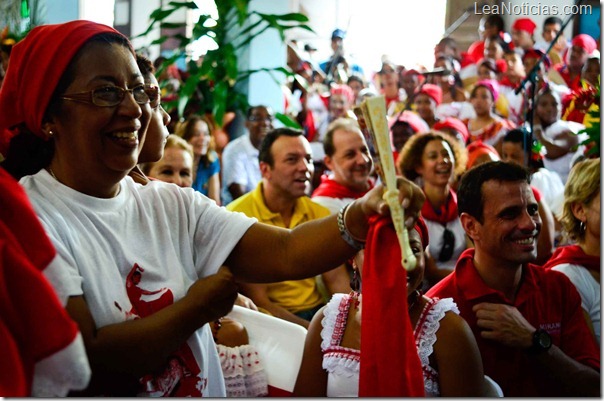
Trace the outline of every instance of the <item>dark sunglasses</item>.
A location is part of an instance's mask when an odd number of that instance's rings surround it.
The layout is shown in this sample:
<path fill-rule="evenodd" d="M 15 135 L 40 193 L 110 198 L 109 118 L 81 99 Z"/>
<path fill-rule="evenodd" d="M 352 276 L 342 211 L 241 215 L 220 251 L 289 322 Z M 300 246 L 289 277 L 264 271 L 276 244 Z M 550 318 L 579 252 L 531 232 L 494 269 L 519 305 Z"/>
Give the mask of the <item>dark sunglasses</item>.
<path fill-rule="evenodd" d="M 155 85 L 139 85 L 131 89 L 126 89 L 116 86 L 107 86 L 84 92 L 72 94 L 67 94 L 60 97 L 62 99 L 76 101 L 95 105 L 101 107 L 114 107 L 120 104 L 123 100 L 127 92 L 130 93 L 138 104 L 145 104 L 151 102 L 156 103 L 159 98 L 159 88 Z"/>
<path fill-rule="evenodd" d="M 450 260 L 453 254 L 454 249 L 455 245 L 455 237 L 453 232 L 447 228 L 445 228 L 443 234 L 443 245 L 440 251 L 438 259 L 440 262 L 444 262 Z"/>

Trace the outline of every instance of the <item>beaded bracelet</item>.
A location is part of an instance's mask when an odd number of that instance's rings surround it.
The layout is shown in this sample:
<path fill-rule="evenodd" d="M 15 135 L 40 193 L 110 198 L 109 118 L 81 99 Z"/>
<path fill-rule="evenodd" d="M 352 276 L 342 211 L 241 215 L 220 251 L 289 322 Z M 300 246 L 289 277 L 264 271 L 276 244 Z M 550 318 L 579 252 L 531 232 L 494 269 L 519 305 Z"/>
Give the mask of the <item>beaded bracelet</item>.
<path fill-rule="evenodd" d="M 360 241 L 354 238 L 346 226 L 345 219 L 345 214 L 349 204 L 347 204 L 340 209 L 337 215 L 337 222 L 341 237 L 345 242 L 353 248 L 358 251 L 362 250 L 365 246 L 365 242 Z"/>

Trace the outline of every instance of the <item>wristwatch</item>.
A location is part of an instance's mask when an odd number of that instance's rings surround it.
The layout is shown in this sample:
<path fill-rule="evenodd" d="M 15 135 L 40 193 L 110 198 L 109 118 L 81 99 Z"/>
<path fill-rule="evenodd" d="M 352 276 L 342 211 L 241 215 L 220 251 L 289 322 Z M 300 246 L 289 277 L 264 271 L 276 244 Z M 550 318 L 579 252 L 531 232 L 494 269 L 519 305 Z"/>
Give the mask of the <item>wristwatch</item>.
<path fill-rule="evenodd" d="M 530 348 L 529 347 L 529 352 L 534 354 L 538 354 L 549 350 L 552 344 L 552 340 L 548 332 L 542 329 L 538 329 L 533 333 L 532 344 Z"/>

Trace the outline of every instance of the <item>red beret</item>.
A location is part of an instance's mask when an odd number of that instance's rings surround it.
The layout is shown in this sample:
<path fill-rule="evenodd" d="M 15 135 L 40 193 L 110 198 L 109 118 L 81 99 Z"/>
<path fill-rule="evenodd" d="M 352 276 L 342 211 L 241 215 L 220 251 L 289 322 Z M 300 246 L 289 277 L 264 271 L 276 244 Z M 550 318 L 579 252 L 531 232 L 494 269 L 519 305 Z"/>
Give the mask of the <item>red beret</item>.
<path fill-rule="evenodd" d="M 573 38 L 571 42 L 573 46 L 577 46 L 582 48 L 586 51 L 588 55 L 591 55 L 597 47 L 596 41 L 590 36 L 586 34 L 579 34 Z"/>
<path fill-rule="evenodd" d="M 516 20 L 512 26 L 512 29 L 516 30 L 525 31 L 529 33 L 532 36 L 537 26 L 530 18 L 520 18 Z"/>
<path fill-rule="evenodd" d="M 434 124 L 433 127 L 434 130 L 442 130 L 443 128 L 447 128 L 452 129 L 458 132 L 462 137 L 464 142 L 467 142 L 470 136 L 467 126 L 460 120 L 456 118 L 452 117 L 447 118 L 439 121 Z"/>
<path fill-rule="evenodd" d="M 524 54 L 523 54 L 522 58 L 523 62 L 526 59 L 533 58 L 540 59 L 544 54 L 542 50 L 532 48 L 532 49 L 525 50 Z M 551 60 L 548 55 L 547 57 L 546 55 L 544 62 L 548 70 L 551 66 Z"/>
<path fill-rule="evenodd" d="M 7 130 L 20 123 L 25 123 L 26 127 L 34 134 L 41 137 L 45 137 L 41 130 L 42 120 L 57 85 L 63 74 L 80 48 L 92 37 L 104 33 L 113 33 L 121 35 L 118 31 L 108 26 L 84 20 L 77 20 L 61 24 L 47 25 L 38 26 L 31 30 L 27 36 L 13 47 L 6 75 L 0 93 L 0 142 L 5 142 L 7 136 L 14 135 Z"/>
<path fill-rule="evenodd" d="M 416 95 L 419 94 L 424 94 L 428 96 L 433 99 L 436 103 L 439 106 L 442 102 L 442 90 L 439 85 L 429 84 L 428 83 L 423 85 L 416 90 Z"/>

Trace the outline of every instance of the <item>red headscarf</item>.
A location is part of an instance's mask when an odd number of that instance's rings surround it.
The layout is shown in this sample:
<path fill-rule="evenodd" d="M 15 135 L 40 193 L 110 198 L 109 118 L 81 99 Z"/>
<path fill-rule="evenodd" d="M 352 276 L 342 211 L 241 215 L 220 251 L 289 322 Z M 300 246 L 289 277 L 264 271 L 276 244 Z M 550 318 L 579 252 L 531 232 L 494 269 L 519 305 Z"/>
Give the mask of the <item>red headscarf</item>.
<path fill-rule="evenodd" d="M 361 353 L 359 387 L 359 397 L 423 397 L 425 394 L 422 369 L 415 344 L 413 332 L 408 314 L 406 272 L 401 265 L 401 253 L 391 217 L 374 216 L 370 220 L 370 227 L 366 244 L 363 271 L 363 313 L 361 327 Z M 424 221 L 420 218 L 415 228 L 420 234 L 424 248 L 428 242 L 428 234 Z"/>
<path fill-rule="evenodd" d="M 407 123 L 411 127 L 415 133 L 422 132 L 426 132 L 430 130 L 430 128 L 426 122 L 417 114 L 413 112 L 408 110 L 404 110 L 396 116 L 396 118 L 389 119 L 389 128 L 391 129 L 394 124 L 398 121 Z"/>
<path fill-rule="evenodd" d="M 433 125 L 433 130 L 442 130 L 443 128 L 447 128 L 452 129 L 458 132 L 462 137 L 465 144 L 469 140 L 470 134 L 466 125 L 460 120 L 453 117 L 449 117 L 443 120 L 440 120 Z"/>
<path fill-rule="evenodd" d="M 345 96 L 351 105 L 354 101 L 354 93 L 353 91 L 348 85 L 344 84 L 337 84 L 332 86 L 330 90 L 330 94 L 333 95 L 341 95 Z"/>
<path fill-rule="evenodd" d="M 12 48 L 9 66 L 0 93 L 0 143 L 7 145 L 11 138 L 18 132 L 10 132 L 9 129 L 18 124 L 25 123 L 26 127 L 35 135 L 46 138 L 41 129 L 42 120 L 50 101 L 52 95 L 60 79 L 78 50 L 92 37 L 102 33 L 113 33 L 121 35 L 118 31 L 108 26 L 84 20 L 78 20 L 60 24 L 37 26 L 21 41 Z M 3 154 L 6 149 L 0 149 Z"/>
<path fill-rule="evenodd" d="M 442 103 L 442 90 L 440 86 L 426 83 L 417 89 L 416 94 L 424 94 L 428 96 L 434 100 L 437 106 Z"/>
<path fill-rule="evenodd" d="M 582 48 L 586 51 L 588 55 L 591 55 L 597 47 L 596 41 L 590 36 L 586 34 L 579 34 L 573 38 L 571 42 L 573 46 L 577 46 Z"/>
<path fill-rule="evenodd" d="M 534 21 L 533 21 L 529 18 L 519 18 L 513 23 L 512 28 L 512 29 L 517 30 L 528 32 L 532 36 L 537 26 Z"/>
<path fill-rule="evenodd" d="M 522 60 L 534 58 L 535 59 L 540 59 L 543 55 L 544 54 L 541 50 L 532 48 L 534 49 L 526 49 L 522 57 Z M 551 68 L 551 59 L 547 55 L 544 60 L 547 69 Z"/>
<path fill-rule="evenodd" d="M 493 101 L 496 102 L 499 96 L 499 85 L 497 81 L 489 79 L 484 79 L 486 80 L 482 80 L 478 81 L 475 85 L 475 88 L 481 86 L 486 88 L 491 94 L 493 98 Z"/>
<path fill-rule="evenodd" d="M 473 142 L 467 146 L 468 158 L 466 170 L 468 170 L 473 167 L 475 162 L 478 157 L 482 155 L 489 154 L 496 159 L 499 160 L 500 156 L 495 148 L 479 140 Z"/>

